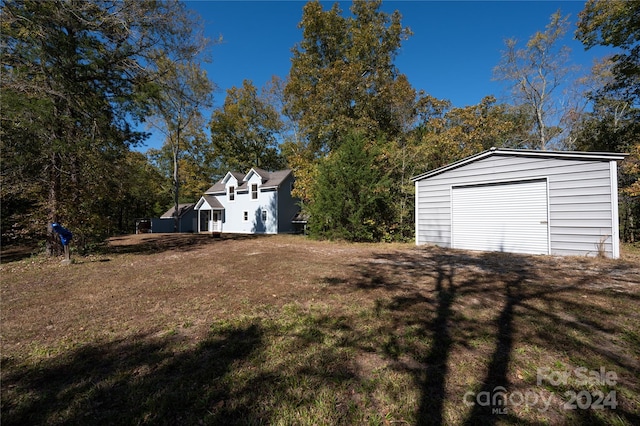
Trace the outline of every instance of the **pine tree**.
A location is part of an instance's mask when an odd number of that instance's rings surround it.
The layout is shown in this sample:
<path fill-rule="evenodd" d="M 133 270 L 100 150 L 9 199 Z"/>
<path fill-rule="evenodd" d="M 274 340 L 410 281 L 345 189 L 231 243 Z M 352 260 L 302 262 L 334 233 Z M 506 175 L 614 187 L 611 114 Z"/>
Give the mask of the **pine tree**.
<path fill-rule="evenodd" d="M 316 182 L 313 189 L 313 201 L 310 206 L 310 232 L 313 237 L 343 239 L 350 241 L 380 241 L 393 218 L 391 214 L 391 201 L 388 189 L 390 185 L 389 179 L 380 163 L 380 151 L 377 143 L 370 143 L 363 135 L 351 134 L 345 138 L 340 147 L 320 162 Z"/>

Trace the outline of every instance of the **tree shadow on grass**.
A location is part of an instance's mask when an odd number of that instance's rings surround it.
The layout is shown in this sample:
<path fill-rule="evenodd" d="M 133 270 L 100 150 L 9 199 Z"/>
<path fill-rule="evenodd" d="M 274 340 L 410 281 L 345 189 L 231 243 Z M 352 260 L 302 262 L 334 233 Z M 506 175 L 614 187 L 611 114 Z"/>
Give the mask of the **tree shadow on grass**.
<path fill-rule="evenodd" d="M 11 371 L 3 380 L 2 404 L 3 424 L 12 425 L 39 424 L 140 424 L 191 425 L 195 424 L 234 425 L 271 424 L 275 418 L 286 424 L 311 424 L 317 421 L 326 424 L 359 425 L 363 420 L 353 410 L 353 390 L 360 382 L 352 367 L 349 338 L 334 345 L 326 344 L 337 334 L 353 332 L 346 318 L 294 312 L 285 317 L 291 324 L 265 321 L 256 317 L 221 321 L 213 326 L 211 336 L 192 349 L 181 350 L 180 342 L 171 341 L 176 337 L 157 338 L 144 336 L 98 345 L 90 345 L 27 367 L 21 367 L 12 360 L 3 360 L 3 366 Z"/>
<path fill-rule="evenodd" d="M 495 393 L 496 386 L 511 391 L 536 387 L 535 367 L 553 366 L 556 361 L 596 369 L 602 364 L 620 375 L 619 407 L 607 419 L 638 425 L 637 405 L 632 402 L 640 393 L 636 348 L 611 339 L 624 331 L 621 319 L 638 315 L 609 305 L 624 296 L 632 300 L 621 306 L 632 307 L 638 294 L 614 292 L 605 281 L 618 266 L 602 266 L 596 271 L 578 272 L 576 262 L 494 253 L 475 254 L 437 249 L 377 254 L 321 281 L 328 294 L 323 312 L 297 306 L 295 312 L 284 310 L 271 317 L 246 319 L 242 313 L 215 326 L 204 341 L 187 349 L 174 337 L 141 336 L 111 343 L 88 345 L 23 367 L 14 360 L 3 360 L 2 409 L 4 424 L 226 424 L 383 424 L 388 418 L 398 423 L 425 424 L 476 424 L 603 423 L 603 419 L 594 410 L 554 411 L 537 417 L 513 410 L 500 414 L 492 409 L 505 407 L 506 398 L 496 399 L 495 404 L 466 406 L 463 399 L 466 391 Z M 543 355 L 526 364 L 518 350 L 527 345 Z M 532 368 L 529 377 L 514 379 L 514 365 L 523 370 Z M 415 390 L 416 399 L 406 398 L 406 389 Z M 561 396 L 565 388 L 550 389 Z M 387 406 L 398 407 L 396 412 L 388 411 Z"/>
<path fill-rule="evenodd" d="M 255 317 L 244 317 L 216 322 L 209 337 L 193 348 L 183 349 L 180 340 L 175 336 L 160 338 L 143 335 L 120 341 L 85 346 L 25 367 L 18 365 L 14 359 L 3 359 L 3 367 L 10 372 L 2 378 L 2 425 L 48 424 L 52 425 L 83 424 L 242 425 L 271 424 L 275 419 L 285 424 L 361 424 L 363 420 L 353 409 L 353 389 L 360 387 L 360 380 L 353 368 L 350 339 L 346 338 L 332 344 L 326 344 L 338 335 L 350 335 L 353 331 L 347 319 L 296 311 L 287 313 L 282 321 L 270 321 Z"/>
<path fill-rule="evenodd" d="M 257 324 L 250 324 L 242 327 L 228 329 L 212 335 L 194 348 L 182 351 L 169 338 L 155 338 L 148 336 L 137 336 L 126 340 L 86 346 L 27 368 L 13 367 L 11 373 L 3 377 L 2 410 L 3 425 L 52 424 L 198 424 L 199 420 L 211 424 L 228 424 L 230 419 L 252 419 L 251 405 L 226 405 L 230 397 L 225 378 L 232 370 L 234 364 L 247 359 L 262 348 L 262 330 Z"/>
<path fill-rule="evenodd" d="M 531 343 L 546 353 L 554 354 L 566 362 L 565 353 L 570 350 L 569 361 L 575 365 L 597 370 L 601 364 L 616 369 L 619 374 L 630 376 L 638 373 L 638 363 L 623 346 L 603 351 L 600 336 L 613 336 L 622 329 L 608 322 L 608 317 L 613 314 L 607 306 L 588 304 L 585 288 L 594 287 L 588 293 L 596 297 L 611 298 L 610 288 L 593 286 L 600 278 L 606 280 L 608 271 L 629 265 L 605 266 L 599 276 L 577 273 L 564 263 L 547 257 L 521 256 L 503 253 L 469 253 L 450 250 L 428 249 L 377 255 L 372 260 L 354 265 L 359 278 L 355 280 L 325 278 L 325 282 L 336 287 L 379 291 L 388 295 L 378 302 L 378 309 L 389 316 L 389 326 L 378 332 L 389 335 L 387 340 L 395 343 L 382 348 L 388 358 L 397 358 L 399 354 L 409 354 L 414 360 L 411 368 L 406 368 L 406 363 L 395 363 L 397 367 L 411 373 L 421 394 L 417 411 L 417 425 L 450 424 L 450 414 L 444 406 L 457 406 L 467 413 L 460 423 L 471 424 L 494 424 L 498 422 L 525 424 L 533 422 L 520 416 L 508 400 L 506 392 L 517 390 L 522 386 L 536 387 L 535 372 L 528 371 L 529 379 L 512 381 L 515 345 L 524 346 Z M 576 413 L 556 411 L 541 414 L 544 421 L 559 422 L 602 419 L 589 410 L 580 410 Z M 640 420 L 631 403 L 627 401 L 612 414 L 633 424 Z M 410 327 L 429 344 L 397 343 L 403 338 L 398 331 Z M 474 397 L 481 393 L 491 396 L 485 405 L 471 400 L 471 409 L 465 405 L 464 394 L 471 389 Z M 456 362 L 474 362 L 460 357 L 461 352 L 471 354 L 478 368 L 470 372 L 457 366 Z M 631 380 L 625 385 L 635 394 L 639 393 L 638 383 Z M 483 339 L 492 342 L 493 350 L 486 343 L 480 351 L 474 345 Z M 550 390 L 562 396 L 564 388 Z M 638 295 L 628 294 L 631 300 Z M 524 368 L 520 359 L 518 368 Z M 457 388 L 449 382 L 458 382 Z"/>
<path fill-rule="evenodd" d="M 449 368 L 452 347 L 460 338 L 457 330 L 455 306 L 460 300 L 471 295 L 489 290 L 481 281 L 483 276 L 503 273 L 504 265 L 497 265 L 482 256 L 476 257 L 455 253 L 441 253 L 432 257 L 435 275 L 433 316 L 424 325 L 432 338 L 429 352 L 421 359 L 426 368 L 416 380 L 421 389 L 417 425 L 439 425 L 447 423 L 444 410 L 444 406 L 449 396 L 446 385 L 448 374 L 455 374 L 455 367 Z M 509 272 L 512 276 L 505 284 L 506 296 L 507 300 L 497 320 L 498 328 L 496 349 L 491 357 L 490 366 L 483 384 L 483 390 L 487 387 L 493 390 L 495 382 L 507 387 L 508 383 L 507 377 L 509 357 L 513 344 L 513 322 L 512 293 L 524 280 L 534 278 L 534 273 L 530 271 L 523 258 L 516 269 L 512 268 Z M 491 409 L 496 407 L 489 406 L 489 417 L 484 410 L 477 414 L 473 411 L 468 421 L 474 424 L 490 424 L 493 418 Z M 463 270 L 468 268 L 476 269 L 476 274 L 458 274 L 459 270 Z M 503 401 L 495 401 L 500 406 Z M 474 409 L 481 406 L 475 404 Z"/>
<path fill-rule="evenodd" d="M 222 243 L 233 240 L 247 240 L 259 238 L 268 238 L 268 235 L 239 234 L 209 234 L 179 233 L 168 233 L 166 234 L 144 234 L 113 237 L 102 243 L 83 250 L 78 255 L 73 240 L 70 246 L 72 250 L 72 259 L 81 261 L 84 255 L 102 255 L 106 256 L 117 254 L 154 254 L 169 251 L 176 251 L 187 252 L 208 245 Z M 20 246 L 3 246 L 0 252 L 0 263 L 4 264 L 22 260 L 42 253 L 37 244 Z"/>
<path fill-rule="evenodd" d="M 168 251 L 178 251 L 185 252 L 193 250 L 203 246 L 222 243 L 229 241 L 247 240 L 259 238 L 267 238 L 269 236 L 245 234 L 199 234 L 177 233 L 173 234 L 145 234 L 137 236 L 139 238 L 123 237 L 113 237 L 96 251 L 105 255 L 126 253 L 141 254 L 153 254 Z"/>
<path fill-rule="evenodd" d="M 37 243 L 33 242 L 28 242 L 31 244 L 17 245 L 9 245 L 3 244 L 0 251 L 0 264 L 6 264 L 6 263 L 18 261 L 37 255 L 40 250 Z"/>
<path fill-rule="evenodd" d="M 420 390 L 420 397 L 417 409 L 417 425 L 447 424 L 444 407 L 449 397 L 446 384 L 449 374 L 455 374 L 450 365 L 450 357 L 454 345 L 462 343 L 479 333 L 478 328 L 468 324 L 465 330 L 457 320 L 456 306 L 463 299 L 475 297 L 492 299 L 497 305 L 502 297 L 500 283 L 492 281 L 505 271 L 505 266 L 491 261 L 491 254 L 485 257 L 469 255 L 462 252 L 450 252 L 439 250 L 429 252 L 417 251 L 380 254 L 370 261 L 357 266 L 358 281 L 340 280 L 328 277 L 324 280 L 326 284 L 387 292 L 390 298 L 387 303 L 379 303 L 378 308 L 390 316 L 389 328 L 379 331 L 390 336 L 389 340 L 396 343 L 383 348 L 387 357 L 397 359 L 397 353 L 408 353 L 421 368 L 406 368 L 414 377 L 415 384 Z M 497 321 L 499 325 L 497 349 L 485 382 L 487 386 L 495 382 L 506 384 L 508 359 L 512 346 L 512 310 L 507 303 Z M 523 281 L 535 277 L 523 262 L 515 269 L 509 269 L 510 280 L 505 285 L 508 300 L 512 287 L 517 287 Z M 398 331 L 408 326 L 416 329 L 423 340 L 428 341 L 428 345 L 405 345 L 400 349 Z M 474 421 L 483 422 L 480 415 L 474 415 Z M 405 369 L 404 363 L 395 363 L 401 369 Z"/>

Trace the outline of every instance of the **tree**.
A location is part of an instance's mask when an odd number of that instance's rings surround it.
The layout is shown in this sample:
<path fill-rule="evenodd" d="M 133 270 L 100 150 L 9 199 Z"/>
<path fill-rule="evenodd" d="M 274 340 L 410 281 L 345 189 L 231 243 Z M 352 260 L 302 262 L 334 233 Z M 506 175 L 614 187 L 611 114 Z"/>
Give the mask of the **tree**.
<path fill-rule="evenodd" d="M 576 128 L 575 149 L 611 152 L 621 152 L 627 150 L 634 142 L 634 137 L 639 129 L 635 129 L 640 111 L 632 105 L 624 92 L 614 88 L 615 75 L 613 71 L 615 64 L 609 57 L 595 63 L 589 76 L 585 78 L 588 89 L 585 94 L 591 105 L 591 111 L 582 115 L 580 125 Z"/>
<path fill-rule="evenodd" d="M 144 154 L 136 151 L 129 151 L 118 165 L 115 171 L 115 179 L 110 180 L 110 189 L 113 194 L 108 203 L 99 212 L 111 219 L 111 226 L 118 232 L 131 233 L 134 229 L 135 219 L 161 215 L 166 209 L 158 210 L 159 205 L 166 199 L 167 194 L 162 185 L 163 177 L 157 169 L 149 162 Z"/>
<path fill-rule="evenodd" d="M 179 168 L 182 151 L 188 143 L 186 139 L 195 137 L 187 133 L 189 129 L 199 130 L 193 124 L 201 124 L 202 120 L 201 109 L 212 106 L 212 95 L 213 87 L 205 72 L 195 60 L 189 59 L 185 61 L 173 60 L 168 57 L 162 57 L 158 62 L 158 76 L 155 82 L 158 92 L 153 98 L 153 110 L 158 119 L 153 125 L 165 135 L 165 145 L 170 149 L 173 169 L 172 177 L 174 208 L 174 232 L 178 232 L 179 218 L 180 184 Z M 203 49 L 207 45 L 204 39 L 198 49 Z"/>
<path fill-rule="evenodd" d="M 486 96 L 479 104 L 460 108 L 450 108 L 450 104 L 439 101 L 440 106 L 437 113 L 432 113 L 414 132 L 413 136 L 414 156 L 418 158 L 417 162 L 424 169 L 413 172 L 422 172 L 428 169 L 435 169 L 490 148 L 495 147 L 522 148 L 526 143 L 528 122 L 518 110 L 503 104 L 497 104 L 494 96 Z"/>
<path fill-rule="evenodd" d="M 258 96 L 257 89 L 250 80 L 244 80 L 241 88 L 233 87 L 227 90 L 227 95 L 222 107 L 214 111 L 209 125 L 211 133 L 212 149 L 221 165 L 231 170 L 245 171 L 253 167 L 258 167 L 269 170 L 276 170 L 284 167 L 284 162 L 280 154 L 276 135 L 280 132 L 282 125 L 278 112 L 268 101 Z"/>
<path fill-rule="evenodd" d="M 401 16 L 397 11 L 390 15 L 380 11 L 381 1 L 354 1 L 351 10 L 352 16 L 345 18 L 337 3 L 328 11 L 323 11 L 321 4 L 315 0 L 304 5 L 302 19 L 299 26 L 303 31 L 303 40 L 294 47 L 291 69 L 285 91 L 286 113 L 299 123 L 309 149 L 318 154 L 324 154 L 338 147 L 350 132 L 355 131 L 369 138 L 376 138 L 380 133 L 392 140 L 401 133 L 406 119 L 406 110 L 396 107 L 415 100 L 416 94 L 404 77 L 399 74 L 393 62 L 402 42 L 412 33 L 401 25 Z"/>
<path fill-rule="evenodd" d="M 597 45 L 608 46 L 619 48 L 623 51 L 610 58 L 614 62 L 611 70 L 613 79 L 602 89 L 608 91 L 621 91 L 624 98 L 637 107 L 640 95 L 640 1 L 615 1 L 589 0 L 586 4 L 584 10 L 580 13 L 576 37 L 581 40 L 587 49 Z"/>
<path fill-rule="evenodd" d="M 389 14 L 381 11 L 381 1 L 354 1 L 351 7 L 351 16 L 345 17 L 337 2 L 330 10 L 324 10 L 319 2 L 313 0 L 304 6 L 302 19 L 299 26 L 303 31 L 302 41 L 296 44 L 293 51 L 292 65 L 284 92 L 284 112 L 298 127 L 297 137 L 284 143 L 283 149 L 289 165 L 294 171 L 297 181 L 295 192 L 305 206 L 313 202 L 314 182 L 319 173 L 318 167 L 326 156 L 340 147 L 350 134 L 357 133 L 366 139 L 380 144 L 385 158 L 395 157 L 399 162 L 399 168 L 388 163 L 393 178 L 399 180 L 400 185 L 390 185 L 389 192 L 399 186 L 398 209 L 391 212 L 399 223 L 403 222 L 407 208 L 406 200 L 412 194 L 404 192 L 408 178 L 405 158 L 406 134 L 415 125 L 424 93 L 416 93 L 406 77 L 397 70 L 394 61 L 403 41 L 411 35 L 411 30 L 402 26 L 400 12 Z"/>
<path fill-rule="evenodd" d="M 316 181 L 313 190 L 313 201 L 310 206 L 310 234 L 315 237 L 344 239 L 350 241 L 379 241 L 386 233 L 391 218 L 390 209 L 389 179 L 380 161 L 379 143 L 370 143 L 361 135 L 353 134 L 346 137 L 341 146 L 320 162 Z"/>
<path fill-rule="evenodd" d="M 577 147 L 584 150 L 626 152 L 631 155 L 621 164 L 619 176 L 621 229 L 622 239 L 630 242 L 637 241 L 640 237 L 638 222 L 640 217 L 640 77 L 640 23 L 638 19 L 640 12 L 640 2 L 607 2 L 590 0 L 586 3 L 585 8 L 581 13 L 576 35 L 587 48 L 599 45 L 619 48 L 620 52 L 602 61 L 593 68 L 590 80 L 591 88 L 587 95 L 593 103 L 592 113 L 585 115 L 577 131 Z"/>
<path fill-rule="evenodd" d="M 178 1 L 154 2 L 127 2 L 104 0 L 91 2 L 8 0 L 3 2 L 0 18 L 2 78 L 0 95 L 3 101 L 2 128 L 2 141 L 3 187 L 13 186 L 23 181 L 33 197 L 28 208 L 34 220 L 30 226 L 62 221 L 78 233 L 99 239 L 108 233 L 113 221 L 102 213 L 112 200 L 109 183 L 118 177 L 118 168 L 126 159 L 130 146 L 137 144 L 145 135 L 134 130 L 130 122 L 142 120 L 148 110 L 147 95 L 156 74 L 156 60 L 170 51 L 175 58 L 187 58 L 195 51 L 188 40 L 197 24 Z M 3 202 L 22 204 L 20 195 L 3 191 Z M 55 238 L 49 226 L 47 243 L 49 253 L 53 253 Z"/>
<path fill-rule="evenodd" d="M 570 48 L 558 44 L 567 31 L 568 23 L 568 17 L 563 17 L 558 10 L 551 16 L 550 21 L 544 32 L 536 32 L 529 40 L 525 49 L 517 49 L 517 40 L 513 39 L 506 40 L 506 50 L 503 54 L 500 62 L 494 70 L 495 79 L 511 82 L 512 86 L 512 91 L 516 104 L 527 109 L 534 119 L 533 131 L 535 135 L 531 142 L 531 148 L 546 149 L 551 141 L 563 131 L 558 125 L 561 120 L 558 116 L 560 112 L 557 106 L 557 92 L 568 80 L 573 68 L 568 65 Z"/>
<path fill-rule="evenodd" d="M 216 181 L 224 175 L 224 171 L 215 157 L 209 138 L 204 132 L 205 125 L 202 116 L 194 118 L 182 134 L 182 139 L 180 147 L 180 156 L 178 160 L 179 177 L 179 203 L 191 203 L 198 199 L 211 183 Z M 175 187 L 174 180 L 174 151 L 170 143 L 166 143 L 159 149 L 150 149 L 146 152 L 148 160 L 161 175 L 163 179 L 160 185 L 168 197 L 161 202 L 162 209 L 161 214 L 174 204 Z M 171 203 L 166 202 L 171 198 Z"/>

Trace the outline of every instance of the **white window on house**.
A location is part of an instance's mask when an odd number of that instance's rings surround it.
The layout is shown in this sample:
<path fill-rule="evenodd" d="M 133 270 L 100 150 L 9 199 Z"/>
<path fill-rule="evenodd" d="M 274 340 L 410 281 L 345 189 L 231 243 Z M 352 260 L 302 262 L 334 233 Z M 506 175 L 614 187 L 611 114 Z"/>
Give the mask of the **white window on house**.
<path fill-rule="evenodd" d="M 234 201 L 235 199 L 235 187 L 233 186 L 229 186 L 228 191 L 228 197 L 229 201 Z"/>
<path fill-rule="evenodd" d="M 257 200 L 258 198 L 258 184 L 255 184 L 255 183 L 251 185 L 251 199 L 253 200 Z"/>
<path fill-rule="evenodd" d="M 262 222 L 266 222 L 267 220 L 267 210 L 262 210 Z"/>
<path fill-rule="evenodd" d="M 248 211 L 244 211 L 243 214 L 243 219 L 245 222 L 248 221 Z"/>

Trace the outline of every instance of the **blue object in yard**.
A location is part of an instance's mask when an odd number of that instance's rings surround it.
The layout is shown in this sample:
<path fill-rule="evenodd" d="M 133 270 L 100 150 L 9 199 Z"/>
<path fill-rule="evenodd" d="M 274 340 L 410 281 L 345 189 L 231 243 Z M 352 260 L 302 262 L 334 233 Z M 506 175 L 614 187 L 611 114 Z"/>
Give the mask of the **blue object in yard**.
<path fill-rule="evenodd" d="M 71 240 L 72 240 L 73 236 L 72 232 L 58 224 L 59 223 L 54 223 L 53 222 L 52 227 L 55 232 L 59 234 L 61 242 L 63 246 L 67 246 Z"/>

